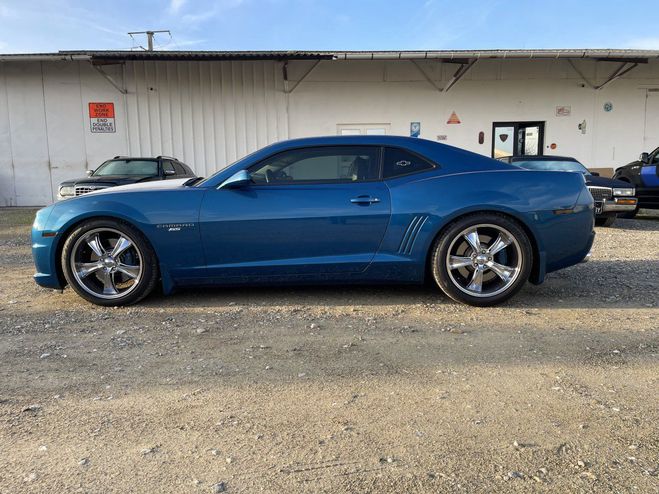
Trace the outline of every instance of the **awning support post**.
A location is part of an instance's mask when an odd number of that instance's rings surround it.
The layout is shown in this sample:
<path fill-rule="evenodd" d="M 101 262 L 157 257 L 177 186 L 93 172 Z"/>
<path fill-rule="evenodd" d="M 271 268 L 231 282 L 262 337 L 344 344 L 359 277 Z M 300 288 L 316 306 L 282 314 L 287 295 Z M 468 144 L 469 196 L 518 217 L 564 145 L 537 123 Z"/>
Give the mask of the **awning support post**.
<path fill-rule="evenodd" d="M 474 66 L 478 59 L 474 59 L 465 64 L 461 64 L 460 66 L 446 86 L 443 91 L 445 93 L 449 91 L 470 69 Z"/>

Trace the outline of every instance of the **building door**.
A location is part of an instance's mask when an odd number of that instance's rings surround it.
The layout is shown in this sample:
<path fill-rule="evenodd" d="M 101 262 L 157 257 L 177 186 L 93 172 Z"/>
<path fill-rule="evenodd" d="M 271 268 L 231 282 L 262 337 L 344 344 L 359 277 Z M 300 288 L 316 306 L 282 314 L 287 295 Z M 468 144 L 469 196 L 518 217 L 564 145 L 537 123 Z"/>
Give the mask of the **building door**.
<path fill-rule="evenodd" d="M 544 129 L 544 122 L 493 122 L 492 149 L 492 158 L 498 158 L 508 156 L 543 155 Z"/>
<path fill-rule="evenodd" d="M 378 124 L 337 124 L 337 135 L 388 135 L 390 132 L 390 124 L 380 123 Z"/>
<path fill-rule="evenodd" d="M 644 145 L 641 151 L 650 152 L 659 146 L 659 88 L 647 89 L 644 135 Z"/>

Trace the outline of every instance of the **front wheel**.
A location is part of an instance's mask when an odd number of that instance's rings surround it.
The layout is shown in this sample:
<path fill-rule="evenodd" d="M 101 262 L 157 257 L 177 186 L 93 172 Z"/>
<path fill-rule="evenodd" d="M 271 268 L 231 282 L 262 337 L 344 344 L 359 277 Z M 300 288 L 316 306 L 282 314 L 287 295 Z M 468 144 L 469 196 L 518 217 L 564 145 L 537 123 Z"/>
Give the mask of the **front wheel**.
<path fill-rule="evenodd" d="M 64 244 L 61 257 L 62 270 L 69 285 L 78 295 L 95 304 L 105 306 L 128 305 L 139 301 L 153 290 L 158 278 L 158 266 L 155 253 L 141 232 L 126 223 L 110 219 L 88 220 L 75 229 L 67 238 Z"/>
<path fill-rule="evenodd" d="M 471 215 L 461 219 L 450 225 L 435 242 L 431 259 L 433 276 L 439 287 L 450 297 L 456 301 L 476 306 L 492 306 L 509 299 L 520 289 L 529 277 L 533 260 L 533 252 L 530 240 L 522 228 L 514 220 L 502 215 L 489 213 Z"/>
<path fill-rule="evenodd" d="M 595 225 L 597 226 L 604 227 L 609 227 L 613 225 L 616 219 L 616 215 L 611 215 L 613 216 L 596 217 L 595 221 Z"/>

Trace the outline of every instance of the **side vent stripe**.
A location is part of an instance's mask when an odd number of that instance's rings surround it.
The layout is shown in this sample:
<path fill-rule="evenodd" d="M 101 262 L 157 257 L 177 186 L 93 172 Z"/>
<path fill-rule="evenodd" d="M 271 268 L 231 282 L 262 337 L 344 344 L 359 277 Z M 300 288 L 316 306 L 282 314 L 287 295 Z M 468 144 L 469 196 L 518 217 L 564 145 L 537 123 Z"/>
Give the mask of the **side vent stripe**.
<path fill-rule="evenodd" d="M 401 241 L 398 251 L 400 254 L 409 255 L 411 252 L 419 232 L 429 217 L 424 215 L 425 216 L 416 216 L 412 219 L 405 232 Z"/>
<path fill-rule="evenodd" d="M 418 234 L 428 218 L 429 217 L 425 216 L 422 221 L 418 222 L 415 230 L 409 242 L 409 245 L 406 252 L 407 255 L 410 255 L 412 251 L 413 247 L 418 236 Z"/>
<path fill-rule="evenodd" d="M 405 246 L 413 228 L 419 220 L 421 218 L 417 216 L 415 216 L 411 221 L 406 230 L 399 246 L 398 252 L 400 253 L 404 253 L 404 246 Z"/>

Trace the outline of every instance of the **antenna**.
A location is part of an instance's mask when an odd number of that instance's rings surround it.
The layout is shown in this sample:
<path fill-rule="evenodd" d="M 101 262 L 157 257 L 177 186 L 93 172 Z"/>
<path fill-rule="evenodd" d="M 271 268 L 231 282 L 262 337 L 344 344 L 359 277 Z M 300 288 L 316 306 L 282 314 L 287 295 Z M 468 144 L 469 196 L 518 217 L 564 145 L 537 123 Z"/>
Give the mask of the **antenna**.
<path fill-rule="evenodd" d="M 146 51 L 153 51 L 154 47 L 153 46 L 153 41 L 155 33 L 167 33 L 171 36 L 171 32 L 168 30 L 147 30 L 149 31 L 133 32 L 129 32 L 128 35 L 134 39 L 132 35 L 146 34 L 147 38 L 147 46 Z"/>

